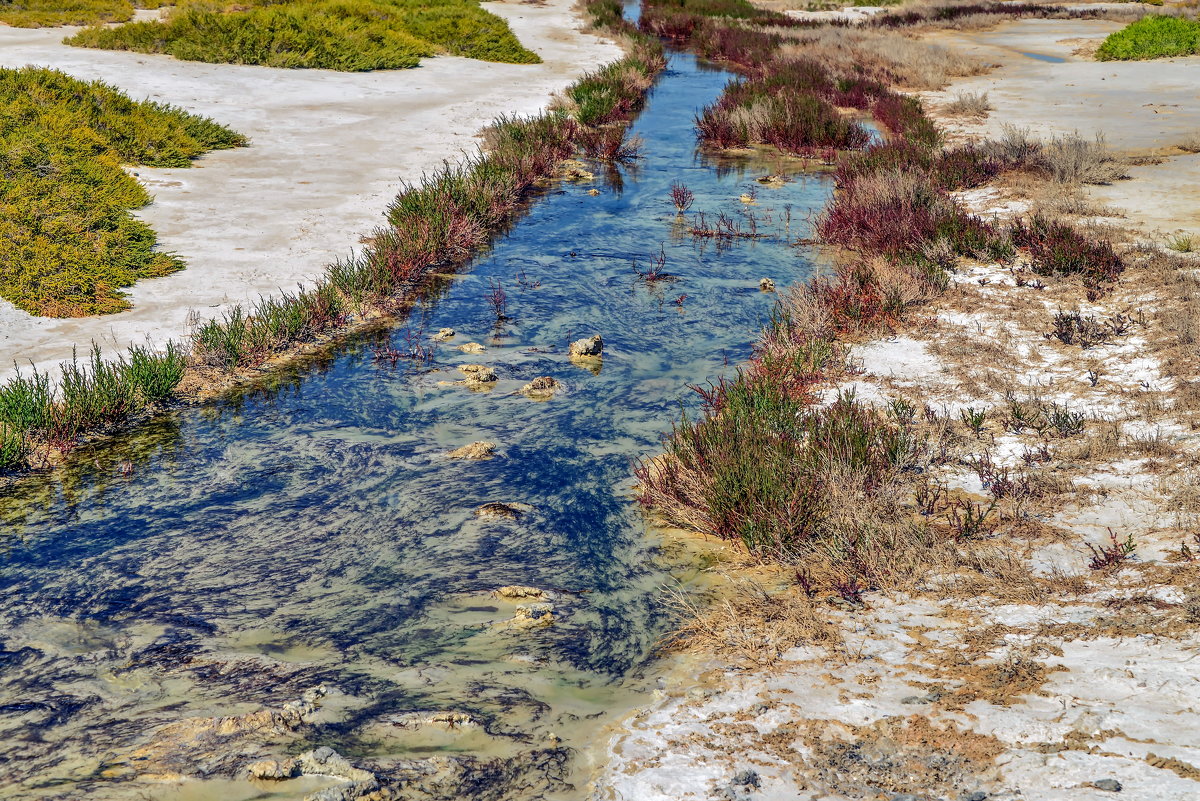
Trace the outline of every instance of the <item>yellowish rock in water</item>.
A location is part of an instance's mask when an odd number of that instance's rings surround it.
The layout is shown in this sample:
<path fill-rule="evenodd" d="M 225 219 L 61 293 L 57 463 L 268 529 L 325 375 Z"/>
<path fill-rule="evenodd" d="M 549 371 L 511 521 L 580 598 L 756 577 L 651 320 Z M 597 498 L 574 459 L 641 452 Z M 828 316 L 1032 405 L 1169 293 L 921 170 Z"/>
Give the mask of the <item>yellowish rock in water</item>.
<path fill-rule="evenodd" d="M 529 629 L 549 626 L 553 624 L 555 620 L 553 613 L 553 604 L 543 602 L 518 606 L 512 619 L 505 622 L 509 627 L 519 629 Z"/>
<path fill-rule="evenodd" d="M 523 515 L 533 510 L 533 507 L 527 504 L 521 503 L 489 502 L 475 509 L 475 516 L 486 519 L 505 519 L 514 520 L 518 519 Z"/>
<path fill-rule="evenodd" d="M 248 766 L 247 771 L 250 778 L 255 779 L 264 779 L 279 780 L 293 777 L 298 774 L 299 767 L 295 759 L 276 760 L 272 759 L 255 762 Z"/>
<path fill-rule="evenodd" d="M 786 184 L 788 180 L 784 176 L 772 174 L 760 177 L 755 180 L 760 184 L 772 188 L 780 188 Z"/>
<path fill-rule="evenodd" d="M 773 280 L 768 277 L 762 277 L 759 282 L 759 287 L 762 292 L 772 292 L 776 291 L 776 286 Z"/>
<path fill-rule="evenodd" d="M 495 454 L 496 444 L 489 441 L 477 441 L 453 450 L 447 453 L 447 457 L 456 459 L 475 460 L 484 460 L 492 458 Z"/>
<path fill-rule="evenodd" d="M 591 357 L 598 358 L 602 356 L 603 350 L 603 341 L 600 335 L 593 335 L 593 336 L 575 341 L 570 344 L 569 351 L 570 356 L 575 357 Z"/>
<path fill-rule="evenodd" d="M 476 342 L 470 342 L 457 346 L 457 349 L 464 353 L 483 353 L 486 349 L 484 346 Z"/>
<path fill-rule="evenodd" d="M 542 376 L 535 379 L 521 388 L 520 392 L 530 398 L 536 400 L 546 400 L 552 397 L 561 387 L 561 383 L 549 376 Z"/>
<path fill-rule="evenodd" d="M 264 741 L 289 735 L 298 730 L 318 708 L 318 701 L 327 693 L 324 685 L 305 691 L 300 699 L 288 702 L 279 708 L 268 708 L 235 716 L 203 718 L 190 718 L 171 723 L 155 731 L 153 739 L 132 751 L 126 759 L 145 777 L 152 776 L 160 778 L 171 776 L 200 775 L 206 765 L 210 767 L 218 761 L 235 754 L 250 754 Z"/>
<path fill-rule="evenodd" d="M 745 193 L 740 195 L 739 199 L 743 204 L 752 205 L 756 204 L 757 202 L 756 198 L 752 194 Z"/>
<path fill-rule="evenodd" d="M 560 173 L 566 180 L 579 181 L 590 180 L 595 177 L 593 173 L 587 169 L 584 163 L 575 159 L 570 159 L 563 162 L 560 166 Z"/>
<path fill-rule="evenodd" d="M 507 599 L 528 599 L 547 600 L 551 595 L 547 592 L 539 588 L 521 585 L 509 585 L 498 588 L 492 592 L 492 597 Z"/>
<path fill-rule="evenodd" d="M 495 371 L 491 368 L 484 365 L 475 364 L 459 365 L 458 370 L 466 375 L 465 383 L 469 389 L 490 389 L 492 385 L 498 380 Z"/>
<path fill-rule="evenodd" d="M 433 335 L 432 339 L 441 342 L 447 341 L 453 338 L 456 334 L 455 330 L 451 328 L 441 328 L 437 334 Z"/>
<path fill-rule="evenodd" d="M 440 711 L 418 711 L 388 716 L 387 721 L 397 728 L 412 730 L 417 730 L 428 727 L 442 728 L 448 730 L 456 730 L 477 727 L 481 724 L 468 713 L 455 710 L 444 710 Z"/>
<path fill-rule="evenodd" d="M 591 196 L 597 196 L 601 194 L 602 193 L 598 190 L 593 188 L 587 191 L 587 194 Z"/>

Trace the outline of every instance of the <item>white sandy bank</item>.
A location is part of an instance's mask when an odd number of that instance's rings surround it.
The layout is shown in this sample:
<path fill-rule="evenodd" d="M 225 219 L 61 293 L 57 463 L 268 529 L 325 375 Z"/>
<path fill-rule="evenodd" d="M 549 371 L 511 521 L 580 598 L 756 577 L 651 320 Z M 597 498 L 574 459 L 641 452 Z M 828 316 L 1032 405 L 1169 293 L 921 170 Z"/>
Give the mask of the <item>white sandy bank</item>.
<path fill-rule="evenodd" d="M 102 79 L 135 97 L 167 102 L 210 117 L 251 137 L 252 147 L 209 154 L 189 169 L 137 169 L 156 201 L 139 214 L 158 232 L 162 247 L 185 258 L 188 269 L 168 277 L 140 282 L 130 289 L 133 309 L 119 314 L 77 319 L 34 318 L 0 299 L 0 381 L 12 374 L 14 361 L 46 368 L 70 357 L 73 344 L 86 351 L 92 339 L 110 347 L 186 336 L 189 309 L 210 318 L 226 307 L 314 278 L 336 257 L 348 254 L 377 223 L 402 180 L 419 181 L 423 172 L 476 147 L 476 133 L 501 113 L 532 114 L 544 108 L 553 95 L 589 69 L 620 56 L 617 46 L 582 31 L 571 0 L 547 0 L 546 4 L 488 3 L 487 9 L 506 19 L 521 42 L 544 58 L 541 65 L 496 64 L 455 57 L 428 58 L 418 69 L 360 74 L 182 62 L 169 57 L 73 48 L 60 44 L 71 29 L 17 29 L 0 26 L 0 65 L 13 67 L 30 64 L 54 67 L 82 79 Z"/>

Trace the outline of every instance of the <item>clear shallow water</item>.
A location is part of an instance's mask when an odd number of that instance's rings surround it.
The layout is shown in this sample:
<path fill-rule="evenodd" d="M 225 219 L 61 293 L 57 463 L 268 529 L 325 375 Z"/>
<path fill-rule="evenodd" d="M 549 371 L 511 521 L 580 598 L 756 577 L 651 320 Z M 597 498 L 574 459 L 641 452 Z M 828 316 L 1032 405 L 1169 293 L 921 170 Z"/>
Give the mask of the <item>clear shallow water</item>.
<path fill-rule="evenodd" d="M 322 744 L 378 769 L 435 753 L 510 758 L 535 750 L 566 746 L 561 776 L 578 787 L 540 787 L 529 777 L 494 776 L 500 797 L 580 797 L 588 747 L 602 727 L 633 706 L 655 676 L 650 649 L 667 625 L 661 588 L 694 579 L 695 559 L 650 533 L 629 494 L 634 461 L 657 450 L 661 434 L 696 397 L 687 386 L 708 381 L 744 358 L 773 301 L 757 284 L 766 275 L 782 286 L 810 275 L 812 254 L 789 243 L 810 233 L 808 218 L 823 206 L 831 186 L 820 176 L 798 174 L 781 189 L 761 187 L 752 178 L 789 168 L 761 161 L 708 163 L 695 152 L 692 116 L 718 95 L 729 76 L 676 54 L 632 132 L 645 140 L 644 159 L 590 181 L 556 186 L 490 251 L 415 312 L 408 328 L 371 336 L 280 377 L 276 388 L 163 417 L 114 442 L 81 451 L 65 469 L 14 484 L 0 498 L 4 531 L 0 588 L 0 798 L 302 798 L 313 780 L 256 786 L 225 775 L 254 759 L 238 743 L 168 766 L 130 757 L 165 724 L 188 717 L 237 714 L 280 705 L 322 682 L 331 689 L 313 726 L 279 738 L 271 753 L 294 753 Z M 696 192 L 693 213 L 755 215 L 762 238 L 722 247 L 688 236 L 667 195 L 674 180 Z M 516 603 L 490 598 L 491 590 L 512 583 L 558 591 L 554 626 L 520 633 L 493 625 L 512 617 Z M 407 336 L 428 336 L 444 326 L 459 332 L 427 366 L 376 362 L 371 349 L 384 341 L 405 350 Z M 461 710 L 485 725 L 458 732 L 403 732 L 388 717 L 418 710 Z M 602 367 L 596 374 L 567 360 L 566 343 L 595 332 L 606 340 Z M 456 364 L 491 365 L 501 379 L 485 393 L 437 383 L 459 379 Z M 517 521 L 482 521 L 473 510 L 493 501 L 529 503 L 535 510 Z M 499 457 L 479 463 L 446 459 L 445 452 L 476 440 L 496 441 Z M 565 388 L 548 402 L 531 401 L 515 390 L 541 374 L 556 377 Z M 633 272 L 661 249 L 676 280 L 646 284 Z M 505 286 L 511 320 L 497 328 L 485 297 L 492 279 Z M 210 780 L 147 785 L 134 776 L 173 771 Z M 488 351 L 468 356 L 453 346 L 481 342 Z"/>
<path fill-rule="evenodd" d="M 1032 52 L 1021 51 L 1021 55 L 1037 60 L 1052 63 L 1066 63 L 1066 58 L 1051 55 Z"/>

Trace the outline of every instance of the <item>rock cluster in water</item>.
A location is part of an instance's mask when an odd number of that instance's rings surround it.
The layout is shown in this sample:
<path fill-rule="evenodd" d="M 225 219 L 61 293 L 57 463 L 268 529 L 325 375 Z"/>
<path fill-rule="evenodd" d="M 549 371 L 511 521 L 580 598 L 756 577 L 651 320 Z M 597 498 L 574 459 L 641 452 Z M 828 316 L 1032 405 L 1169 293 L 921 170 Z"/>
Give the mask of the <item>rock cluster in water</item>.
<path fill-rule="evenodd" d="M 265 740 L 296 731 L 318 707 L 318 701 L 327 693 L 324 685 L 306 690 L 300 699 L 288 702 L 278 709 L 266 709 L 235 716 L 185 719 L 165 726 L 155 731 L 151 742 L 133 751 L 129 760 L 145 776 L 164 775 L 173 776 L 194 774 L 202 766 L 205 774 L 234 769 L 228 763 Z"/>

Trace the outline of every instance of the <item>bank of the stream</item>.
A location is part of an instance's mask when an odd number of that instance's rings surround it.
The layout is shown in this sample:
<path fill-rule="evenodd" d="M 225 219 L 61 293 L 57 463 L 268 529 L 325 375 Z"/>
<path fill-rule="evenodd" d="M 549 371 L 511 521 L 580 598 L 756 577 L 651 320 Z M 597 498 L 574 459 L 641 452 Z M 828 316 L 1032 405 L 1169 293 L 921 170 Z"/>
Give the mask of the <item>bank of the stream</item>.
<path fill-rule="evenodd" d="M 244 770 L 253 760 L 327 745 L 375 775 L 397 797 L 578 798 L 588 773 L 586 753 L 597 731 L 635 703 L 654 681 L 648 655 L 669 622 L 660 604 L 662 587 L 693 580 L 696 560 L 651 536 L 629 498 L 631 464 L 656 450 L 664 425 L 697 402 L 688 385 L 707 382 L 744 358 L 775 300 L 758 282 L 768 276 L 781 287 L 810 276 L 812 253 L 792 246 L 828 198 L 829 182 L 786 161 L 709 161 L 695 153 L 691 117 L 719 94 L 729 75 L 677 54 L 633 128 L 644 141 L 644 158 L 623 166 L 588 162 L 597 176 L 556 185 L 463 276 L 441 278 L 400 329 L 362 334 L 339 349 L 275 374 L 274 385 L 204 407 L 173 410 L 131 432 L 77 449 L 54 471 L 26 476 L 5 489 L 0 505 L 8 549 L 0 572 L 5 668 L 0 684 L 0 724 L 7 747 L 0 759 L 6 797 L 177 798 L 303 797 L 326 779 L 248 782 Z M 328 690 L 308 722 L 248 736 L 180 737 L 172 723 L 282 706 L 316 685 Z M 546 589 L 553 625 L 524 628 L 520 618 L 549 611 L 491 593 L 508 584 Z M 690 229 L 699 212 L 727 220 L 754 237 L 693 236 Z M 595 333 L 604 337 L 603 359 L 570 361 L 566 343 Z M 496 443 L 493 459 L 448 459 L 447 452 L 475 441 Z M 541 375 L 561 384 L 549 400 L 531 399 L 519 389 Z M 669 195 L 677 181 L 695 194 L 689 216 L 678 216 Z M 498 380 L 469 386 L 458 366 L 486 364 Z M 427 721 L 429 711 L 463 712 L 454 725 Z M 794 179 L 766 186 L 753 179 L 770 173 Z M 498 287 L 505 296 L 501 321 L 494 303 Z M 456 332 L 443 342 L 431 338 L 444 327 Z"/>

